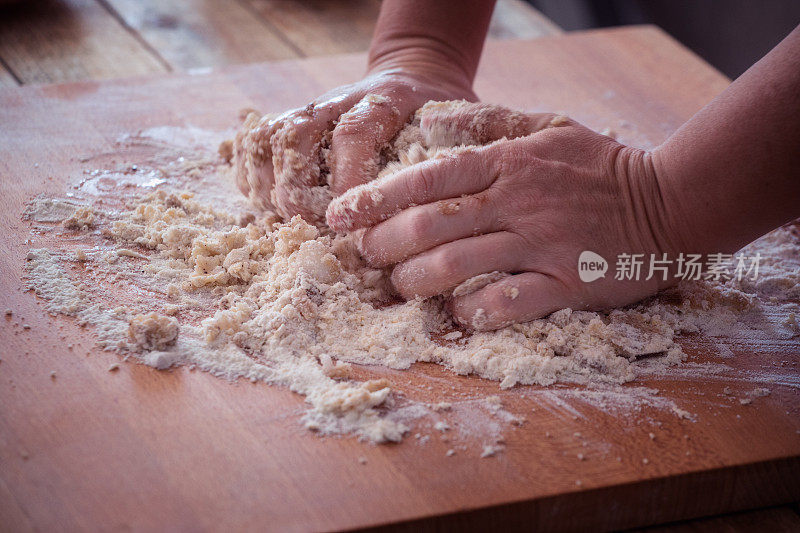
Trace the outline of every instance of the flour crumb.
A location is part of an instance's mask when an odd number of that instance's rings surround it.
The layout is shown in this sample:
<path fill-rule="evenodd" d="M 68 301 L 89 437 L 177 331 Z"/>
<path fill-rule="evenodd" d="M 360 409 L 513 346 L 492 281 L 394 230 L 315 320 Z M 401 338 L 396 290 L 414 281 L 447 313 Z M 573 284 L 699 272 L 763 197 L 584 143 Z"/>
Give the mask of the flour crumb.
<path fill-rule="evenodd" d="M 437 412 L 450 411 L 452 408 L 452 403 L 443 401 L 432 405 L 433 410 Z"/>
<path fill-rule="evenodd" d="M 95 223 L 95 214 L 91 207 L 85 206 L 80 206 L 71 215 L 63 220 L 62 224 L 64 228 L 69 229 L 84 230 L 93 227 Z"/>
<path fill-rule="evenodd" d="M 178 321 L 171 317 L 164 316 L 154 313 L 150 313 L 145 315 L 136 315 L 131 319 L 128 333 L 130 341 L 140 350 L 162 350 L 175 343 L 179 333 L 179 328 Z"/>
<path fill-rule="evenodd" d="M 162 351 L 155 350 L 146 352 L 142 356 L 142 361 L 147 365 L 159 370 L 165 370 L 183 362 L 183 354 L 175 351 Z"/>
<path fill-rule="evenodd" d="M 458 213 L 460 209 L 460 203 L 453 201 L 445 201 L 437 203 L 437 210 L 440 214 L 447 215 L 452 215 Z"/>
<path fill-rule="evenodd" d="M 512 300 L 515 300 L 519 295 L 519 290 L 517 287 L 511 286 L 505 286 L 502 291 L 503 295 Z"/>

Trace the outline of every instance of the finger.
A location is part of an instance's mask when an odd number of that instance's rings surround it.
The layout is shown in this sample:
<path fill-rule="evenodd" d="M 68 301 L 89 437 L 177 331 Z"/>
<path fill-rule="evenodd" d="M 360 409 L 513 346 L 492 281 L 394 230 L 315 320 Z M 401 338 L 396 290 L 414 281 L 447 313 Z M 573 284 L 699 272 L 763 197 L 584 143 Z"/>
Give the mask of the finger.
<path fill-rule="evenodd" d="M 235 171 L 236 184 L 243 193 L 262 207 L 266 207 L 269 198 L 269 194 L 274 185 L 274 179 L 271 160 L 272 156 L 269 141 L 272 134 L 270 130 L 270 123 L 275 117 L 271 115 L 262 116 L 254 112 L 248 114 L 234 140 L 233 155 L 232 163 Z"/>
<path fill-rule="evenodd" d="M 477 193 L 489 187 L 497 175 L 492 158 L 484 157 L 483 148 L 467 148 L 451 154 L 428 160 L 405 168 L 395 173 L 356 187 L 332 201 L 327 210 L 327 224 L 336 231 L 345 231 L 374 225 L 408 207 Z"/>
<path fill-rule="evenodd" d="M 287 218 L 299 213 L 312 222 L 321 218 L 329 199 L 329 193 L 321 188 L 324 183 L 322 178 L 323 158 L 322 149 L 327 140 L 326 135 L 331 129 L 335 120 L 356 101 L 356 96 L 352 95 L 339 99 L 331 99 L 320 105 L 311 104 L 284 117 L 279 123 L 269 141 L 275 178 L 275 187 L 271 197 L 279 213 Z"/>
<path fill-rule="evenodd" d="M 421 130 L 430 146 L 448 146 L 486 144 L 504 138 L 511 139 L 529 135 L 552 126 L 567 124 L 561 119 L 569 120 L 564 117 L 550 113 L 527 113 L 492 104 L 480 103 L 448 102 L 434 104 L 424 107 L 421 113 Z"/>
<path fill-rule="evenodd" d="M 523 249 L 516 234 L 508 232 L 498 232 L 490 234 L 462 239 L 444 244 L 410 259 L 396 266 L 391 276 L 391 280 L 395 288 L 401 296 L 407 299 L 430 297 L 454 288 L 463 282 L 475 276 L 493 271 L 510 272 L 518 270 L 523 260 L 519 250 Z"/>
<path fill-rule="evenodd" d="M 387 97 L 376 94 L 368 94 L 351 109 L 342 115 L 332 134 L 330 162 L 331 173 L 330 182 L 331 189 L 336 196 L 357 185 L 368 182 L 375 178 L 378 172 L 380 150 L 387 145 L 405 123 L 410 113 L 410 109 L 403 113 Z"/>
<path fill-rule="evenodd" d="M 540 318 L 563 308 L 572 306 L 575 302 L 569 297 L 566 287 L 554 277 L 535 272 L 528 272 L 508 277 L 487 286 L 473 293 L 457 297 L 453 297 L 449 304 L 452 313 L 457 322 L 476 330 L 493 330 L 515 323 L 524 322 Z"/>
<path fill-rule="evenodd" d="M 431 203 L 406 209 L 387 220 L 367 230 L 361 242 L 360 251 L 369 264 L 375 267 L 382 267 L 400 262 L 436 246 L 460 239 L 497 231 L 495 210 L 485 191 L 474 195 Z"/>

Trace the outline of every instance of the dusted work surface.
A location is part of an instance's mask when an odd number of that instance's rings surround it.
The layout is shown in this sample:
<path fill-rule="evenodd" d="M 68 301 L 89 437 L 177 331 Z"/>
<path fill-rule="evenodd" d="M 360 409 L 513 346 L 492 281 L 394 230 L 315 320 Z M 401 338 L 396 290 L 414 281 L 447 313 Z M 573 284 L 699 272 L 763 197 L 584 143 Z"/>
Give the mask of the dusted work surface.
<path fill-rule="evenodd" d="M 300 105 L 333 86 L 355 80 L 364 69 L 361 55 L 237 67 L 219 73 L 5 90 L 0 93 L 0 163 L 3 210 L 2 267 L 3 305 L 15 313 L 0 320 L 4 350 L 0 367 L 0 518 L 9 529 L 219 529 L 343 529 L 431 519 L 456 524 L 561 529 L 627 527 L 793 501 L 800 497 L 800 371 L 797 367 L 800 343 L 757 337 L 734 343 L 724 362 L 730 370 L 714 374 L 676 371 L 629 386 L 647 386 L 688 414 L 690 420 L 653 405 L 618 411 L 552 393 L 570 388 L 519 387 L 501 392 L 497 383 L 453 374 L 435 365 L 417 365 L 405 372 L 366 368 L 364 374 L 389 377 L 403 394 L 430 402 L 499 394 L 505 409 L 527 421 L 505 432 L 505 449 L 494 457 L 480 458 L 480 440 L 452 456 L 436 432 L 425 445 L 412 437 L 397 445 L 368 445 L 351 438 L 320 438 L 301 427 L 302 399 L 284 389 L 245 382 L 229 383 L 204 373 L 180 369 L 162 372 L 130 362 L 113 373 L 107 370 L 120 356 L 93 348 L 91 334 L 63 317 L 49 317 L 20 281 L 29 239 L 28 224 L 19 218 L 26 201 L 41 193 L 62 194 L 66 182 L 90 168 L 98 156 L 134 163 L 136 155 L 121 152 L 119 140 L 144 129 L 160 126 L 190 126 L 211 130 L 229 129 L 242 106 L 273 112 Z M 596 129 L 613 128 L 623 142 L 653 147 L 726 86 L 728 81 L 655 28 L 630 28 L 520 42 L 491 43 L 486 51 L 476 88 L 483 100 L 536 110 L 562 111 Z M 681 339 L 693 369 L 721 361 L 716 342 L 698 335 Z M 742 404 L 756 387 L 771 393 Z"/>

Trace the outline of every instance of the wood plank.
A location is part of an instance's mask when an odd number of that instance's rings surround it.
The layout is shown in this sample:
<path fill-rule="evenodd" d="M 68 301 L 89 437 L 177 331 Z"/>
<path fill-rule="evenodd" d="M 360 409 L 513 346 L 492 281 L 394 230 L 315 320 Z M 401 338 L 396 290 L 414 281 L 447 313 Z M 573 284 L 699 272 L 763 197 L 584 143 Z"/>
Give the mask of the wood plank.
<path fill-rule="evenodd" d="M 43 0 L 32 2 L 17 2 L 4 6 L 0 24 L 0 58 L 23 84 L 113 78 L 163 72 L 168 70 L 164 63 L 133 35 L 121 25 L 117 19 L 95 0 Z"/>
<path fill-rule="evenodd" d="M 7 67 L 0 62 L 0 88 L 9 87 L 14 87 L 19 86 L 19 83 L 13 75 L 7 68 Z"/>
<path fill-rule="evenodd" d="M 298 51 L 270 26 L 266 24 L 245 4 L 236 1 L 222 2 L 211 0 L 106 0 L 126 24 L 133 29 L 176 70 L 184 70 L 222 66 L 230 64 L 276 60 L 300 57 Z"/>
<path fill-rule="evenodd" d="M 779 507 L 732 514 L 661 526 L 652 527 L 641 530 L 641 533 L 716 533 L 720 532 L 731 533 L 749 533 L 755 531 L 762 531 L 774 533 L 790 533 L 800 531 L 800 518 L 790 506 Z"/>
<path fill-rule="evenodd" d="M 248 0 L 267 22 L 272 24 L 307 56 L 366 51 L 369 47 L 380 7 L 379 0 L 362 0 L 346 2 L 334 2 L 330 0 L 316 0 L 309 2 L 299 2 L 292 0 Z M 489 29 L 489 37 L 502 39 L 539 37 L 561 33 L 560 28 L 532 7 L 521 0 L 498 0 Z"/>
<path fill-rule="evenodd" d="M 412 440 L 391 446 L 367 446 L 351 438 L 320 439 L 299 427 L 302 399 L 283 389 L 247 383 L 232 384 L 185 368 L 163 373 L 137 364 L 125 364 L 114 374 L 107 369 L 119 356 L 94 349 L 90 335 L 72 321 L 46 315 L 33 295 L 21 289 L 20 277 L 27 248 L 41 245 L 46 236 L 29 237 L 28 225 L 18 219 L 25 201 L 39 193 L 57 194 L 106 159 L 122 165 L 140 162 L 142 154 L 118 139 L 153 126 L 194 127 L 218 133 L 232 127 L 242 106 L 274 111 L 301 105 L 329 88 L 358 79 L 364 70 L 363 54 L 234 67 L 207 75 L 173 76 L 0 91 L 0 123 L 14 126 L 0 130 L 0 223 L 6 230 L 0 237 L 0 286 L 14 317 L 0 317 L 0 342 L 4 347 L 0 369 L 0 479 L 18 504 L 10 510 L 39 530 L 114 529 L 229 529 L 328 530 L 403 523 L 407 526 L 490 526 L 512 530 L 616 529 L 787 503 L 800 498 L 800 369 L 780 362 L 800 358 L 799 343 L 758 337 L 743 340 L 725 360 L 731 371 L 713 376 L 678 375 L 647 378 L 633 384 L 659 390 L 659 396 L 695 414 L 696 421 L 680 419 L 653 406 L 617 414 L 580 401 L 548 399 L 562 388 L 519 387 L 500 392 L 497 383 L 453 374 L 437 365 L 416 365 L 407 372 L 360 368 L 364 376 L 388 376 L 410 400 L 471 397 L 499 394 L 509 412 L 527 417 L 525 425 L 506 434 L 506 451 L 492 459 L 479 459 L 481 441 L 468 440 L 468 450 L 446 458 L 449 444 L 435 439 L 423 446 Z M 655 28 L 629 28 L 525 41 L 489 42 L 478 74 L 477 89 L 484 99 L 531 109 L 563 110 L 593 128 L 616 127 L 624 143 L 654 147 L 729 82 Z M 714 341 L 689 336 L 681 340 L 692 364 L 719 361 Z M 725 387 L 742 394 L 756 386 L 769 386 L 772 393 L 748 405 L 720 401 Z"/>
<path fill-rule="evenodd" d="M 489 30 L 488 37 L 495 39 L 529 39 L 560 34 L 564 32 L 559 26 L 523 0 L 498 0 L 496 4 Z"/>
<path fill-rule="evenodd" d="M 369 45 L 380 8 L 380 0 L 353 0 L 345 2 L 330 0 L 313 0 L 301 2 L 293 0 L 247 0 L 263 19 L 277 29 L 304 55 L 313 56 L 366 51 Z"/>

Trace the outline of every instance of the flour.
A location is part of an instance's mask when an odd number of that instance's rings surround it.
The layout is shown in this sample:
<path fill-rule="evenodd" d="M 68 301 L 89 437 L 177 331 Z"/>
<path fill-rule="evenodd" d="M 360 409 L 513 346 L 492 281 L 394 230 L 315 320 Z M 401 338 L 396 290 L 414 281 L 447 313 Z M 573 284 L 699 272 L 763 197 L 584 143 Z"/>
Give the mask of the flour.
<path fill-rule="evenodd" d="M 269 190 L 255 215 L 219 189 L 220 173 L 188 173 L 185 164 L 165 170 L 139 168 L 136 172 L 98 171 L 91 178 L 125 181 L 130 200 L 110 206 L 98 180 L 82 183 L 83 201 L 35 198 L 25 214 L 33 223 L 59 223 L 82 236 L 80 250 L 30 249 L 26 264 L 26 277 L 49 311 L 73 316 L 94 328 L 99 344 L 160 369 L 186 364 L 228 379 L 242 378 L 282 386 L 304 396 L 309 407 L 302 420 L 306 427 L 323 434 L 354 434 L 372 442 L 399 441 L 417 419 L 445 412 L 454 419 L 433 424 L 446 437 L 483 426 L 484 455 L 491 456 L 502 450 L 501 425 L 521 425 L 525 420 L 504 410 L 498 397 L 490 397 L 477 406 L 490 418 L 479 424 L 463 402 L 439 402 L 423 405 L 403 399 L 390 379 L 358 381 L 353 375 L 353 365 L 375 365 L 403 371 L 416 362 L 434 362 L 460 375 L 475 375 L 498 382 L 501 390 L 523 385 L 583 384 L 589 388 L 539 392 L 555 406 L 569 397 L 611 410 L 624 397 L 636 405 L 649 404 L 686 418 L 693 416 L 649 389 L 620 386 L 642 375 L 653 375 L 680 364 L 687 357 L 675 339 L 680 332 L 727 333 L 761 311 L 765 298 L 773 298 L 788 309 L 798 297 L 797 235 L 791 227 L 778 230 L 754 244 L 765 259 L 764 279 L 755 284 L 741 282 L 684 284 L 646 302 L 604 314 L 564 309 L 545 318 L 491 332 L 465 332 L 452 321 L 441 297 L 398 302 L 384 270 L 370 268 L 358 255 L 358 233 L 334 236 L 322 224 L 330 197 L 325 184 L 312 186 L 314 220 L 277 216 L 289 206 L 272 204 Z M 251 114 L 236 141 L 221 150 L 248 184 L 253 198 L 271 184 L 261 181 L 264 158 L 292 148 L 288 131 L 281 143 L 263 147 L 263 119 Z M 456 104 L 428 104 L 381 155 L 386 162 L 379 179 L 410 164 L 470 147 L 443 146 L 423 134 L 419 124 L 425 112 Z M 468 293 L 504 275 L 496 272 L 463 283 L 456 291 Z M 384 200 L 366 185 L 350 211 Z M 301 173 L 312 167 L 284 165 L 284 178 L 298 185 L 306 179 L 287 170 L 291 167 Z M 475 135 L 450 132 L 441 135 L 464 143 L 475 139 Z M 311 168 L 319 184 L 325 181 L 325 164 Z M 130 287 L 137 296 L 125 299 L 124 287 Z M 794 267 L 785 264 L 794 247 Z M 189 141 L 206 138 L 195 131 Z M 151 174 L 166 183 L 150 183 Z M 209 167 L 196 161 L 192 169 Z M 782 330 L 792 336 L 790 322 Z M 99 282 L 113 278 L 112 286 Z"/>

